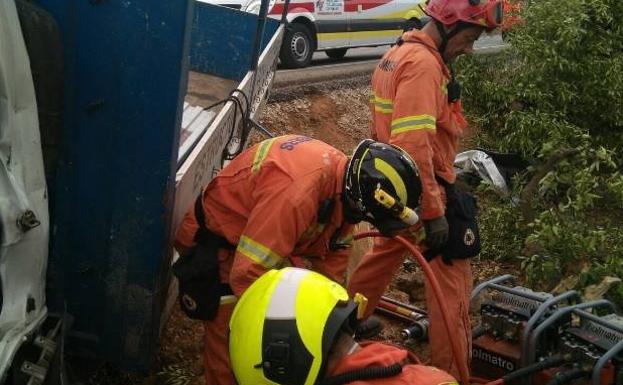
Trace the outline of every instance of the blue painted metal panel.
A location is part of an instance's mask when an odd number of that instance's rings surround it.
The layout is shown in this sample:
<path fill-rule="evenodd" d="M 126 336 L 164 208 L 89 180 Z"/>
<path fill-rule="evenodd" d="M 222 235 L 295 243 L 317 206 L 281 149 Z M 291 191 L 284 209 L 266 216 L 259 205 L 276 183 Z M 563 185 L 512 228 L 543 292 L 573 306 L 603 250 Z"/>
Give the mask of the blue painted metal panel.
<path fill-rule="evenodd" d="M 197 2 L 193 19 L 190 55 L 190 63 L 191 69 L 221 77 L 240 81 L 251 68 L 252 56 L 258 19 L 256 15 L 225 7 Z M 265 48 L 269 41 L 276 31 L 279 25 L 278 21 L 267 18 L 262 39 L 261 50 Z"/>
<path fill-rule="evenodd" d="M 66 88 L 62 145 L 53 206 L 51 254 L 49 264 L 49 304 L 52 309 L 64 306 L 75 318 L 73 331 L 80 332 L 73 346 L 89 349 L 98 356 L 127 369 L 147 368 L 155 351 L 169 263 L 170 216 L 172 208 L 179 130 L 187 79 L 187 61 L 193 3 L 189 0 L 167 1 L 139 0 L 37 0 L 38 4 L 53 14 L 60 25 L 63 37 Z"/>

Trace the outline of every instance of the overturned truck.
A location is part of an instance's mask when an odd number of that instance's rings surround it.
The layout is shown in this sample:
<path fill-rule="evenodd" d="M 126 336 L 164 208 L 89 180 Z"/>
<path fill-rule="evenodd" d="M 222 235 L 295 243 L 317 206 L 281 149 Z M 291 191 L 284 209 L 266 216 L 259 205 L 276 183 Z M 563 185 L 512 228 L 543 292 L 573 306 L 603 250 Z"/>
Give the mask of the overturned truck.
<path fill-rule="evenodd" d="M 63 379 L 63 359 L 68 355 L 108 362 L 127 370 L 147 369 L 154 356 L 175 290 L 171 285 L 172 237 L 185 211 L 223 163 L 245 145 L 272 84 L 284 27 L 274 20 L 266 20 L 266 3 L 258 16 L 195 1 L 155 2 L 147 0 L 70 2 L 65 0 L 9 1 L 0 3 L 0 277 L 1 281 L 0 344 L 0 382 L 33 384 Z"/>

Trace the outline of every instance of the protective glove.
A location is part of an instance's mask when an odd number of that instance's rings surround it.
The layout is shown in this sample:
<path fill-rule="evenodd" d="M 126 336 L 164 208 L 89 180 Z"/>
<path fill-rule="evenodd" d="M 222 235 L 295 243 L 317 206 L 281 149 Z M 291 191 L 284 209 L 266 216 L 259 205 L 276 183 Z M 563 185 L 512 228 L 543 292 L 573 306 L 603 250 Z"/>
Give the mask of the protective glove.
<path fill-rule="evenodd" d="M 430 220 L 424 221 L 424 225 L 426 237 L 425 241 L 429 249 L 434 250 L 440 250 L 446 243 L 448 239 L 449 231 L 449 226 L 445 216 L 441 216 Z"/>
<path fill-rule="evenodd" d="M 374 316 L 370 316 L 369 318 L 360 322 L 356 328 L 354 338 L 357 340 L 365 339 L 369 339 L 379 334 L 383 329 L 383 325 L 379 319 Z"/>

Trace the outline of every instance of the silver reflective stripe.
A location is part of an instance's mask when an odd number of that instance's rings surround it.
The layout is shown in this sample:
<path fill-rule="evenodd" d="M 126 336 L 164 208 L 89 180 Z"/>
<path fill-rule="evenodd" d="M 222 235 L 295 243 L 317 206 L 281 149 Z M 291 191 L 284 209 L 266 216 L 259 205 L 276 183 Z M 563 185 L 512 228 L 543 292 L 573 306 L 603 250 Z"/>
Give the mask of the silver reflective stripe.
<path fill-rule="evenodd" d="M 232 304 L 233 303 L 237 302 L 237 297 L 234 295 L 226 295 L 220 297 L 220 305 Z"/>
<path fill-rule="evenodd" d="M 310 271 L 296 268 L 291 268 L 284 272 L 280 281 L 275 288 L 266 315 L 266 319 L 280 320 L 295 319 L 295 303 L 300 284 L 305 276 L 310 273 Z"/>
<path fill-rule="evenodd" d="M 238 244 L 237 251 L 251 259 L 257 263 L 268 269 L 270 269 L 282 262 L 282 258 L 267 247 L 258 242 L 255 241 L 249 237 L 242 235 Z"/>

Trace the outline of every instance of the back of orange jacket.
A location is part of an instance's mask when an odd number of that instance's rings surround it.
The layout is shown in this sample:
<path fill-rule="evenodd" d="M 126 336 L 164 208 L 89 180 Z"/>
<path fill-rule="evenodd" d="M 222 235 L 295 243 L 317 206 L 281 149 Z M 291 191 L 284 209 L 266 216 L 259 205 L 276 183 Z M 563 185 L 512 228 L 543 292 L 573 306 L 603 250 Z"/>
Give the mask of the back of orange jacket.
<path fill-rule="evenodd" d="M 351 229 L 349 225 L 342 226 L 343 220 L 341 196 L 347 157 L 341 152 L 326 143 L 303 136 L 288 135 L 266 140 L 246 150 L 237 157 L 214 178 L 203 192 L 203 204 L 207 228 L 237 247 L 235 253 L 220 253 L 220 276 L 222 282 L 229 283 L 234 293 L 239 296 L 253 281 L 266 271 L 283 265 L 287 258 L 293 255 L 311 258 L 312 268 L 342 283 L 348 255 L 348 250 L 330 250 L 331 236 L 336 235 L 337 242 L 346 242 Z M 197 226 L 193 207 L 185 216 L 176 236 L 176 248 L 181 249 L 191 247 Z M 324 212 L 328 213 L 328 218 L 318 218 Z"/>
<path fill-rule="evenodd" d="M 458 385 L 457 381 L 447 373 L 434 367 L 408 363 L 408 353 L 406 350 L 382 343 L 372 343 L 361 348 L 353 353 L 342 358 L 341 360 L 328 376 L 336 376 L 349 372 L 369 368 L 387 367 L 398 363 L 403 365 L 402 372 L 394 376 L 383 378 L 374 378 L 349 382 L 350 385 Z"/>
<path fill-rule="evenodd" d="M 466 123 L 462 115 L 459 102 L 449 103 L 447 99 L 447 87 L 450 77 L 449 72 L 431 38 L 420 31 L 414 30 L 403 34 L 402 43 L 396 45 L 389 50 L 379 64 L 373 74 L 372 83 L 371 107 L 373 111 L 373 136 L 379 141 L 396 145 L 408 152 L 416 163 L 420 172 L 423 189 L 421 218 L 426 220 L 444 215 L 444 202 L 443 193 L 435 179 L 435 174 L 452 184 L 455 179 L 453 164 L 458 146 L 458 140 Z"/>

